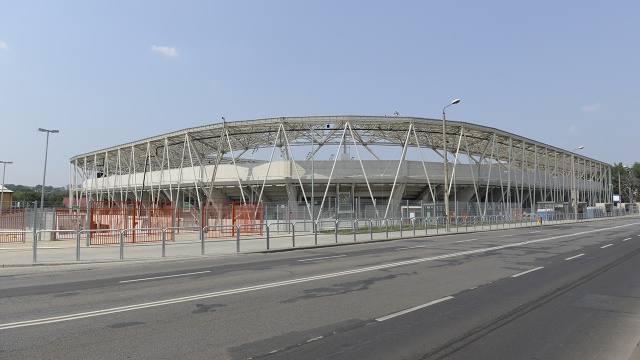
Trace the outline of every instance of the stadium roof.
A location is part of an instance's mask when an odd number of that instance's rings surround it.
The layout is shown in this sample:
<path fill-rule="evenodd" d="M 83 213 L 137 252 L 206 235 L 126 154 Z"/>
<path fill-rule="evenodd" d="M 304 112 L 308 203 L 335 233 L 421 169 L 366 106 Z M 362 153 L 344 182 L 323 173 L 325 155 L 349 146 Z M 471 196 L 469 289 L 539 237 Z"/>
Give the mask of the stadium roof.
<path fill-rule="evenodd" d="M 73 164 L 77 161 L 88 169 L 93 162 L 102 167 L 106 161 L 114 161 L 114 152 L 133 160 L 138 168 L 145 165 L 150 156 L 166 156 L 172 167 L 178 167 L 185 155 L 185 144 L 196 151 L 201 158 L 212 157 L 232 151 L 242 154 L 248 150 L 262 147 L 269 148 L 275 146 L 296 146 L 308 145 L 313 140 L 319 146 L 339 144 L 344 133 L 351 143 L 354 139 L 357 144 L 369 149 L 374 146 L 403 146 L 406 140 L 409 146 L 427 148 L 437 151 L 443 149 L 442 120 L 436 119 L 409 117 L 363 116 L 335 116 L 285 117 L 227 122 L 189 128 L 75 156 L 70 159 Z M 477 161 L 488 159 L 511 160 L 514 167 L 532 169 L 534 165 L 543 166 L 538 160 L 555 154 L 559 162 L 567 162 L 573 152 L 494 128 L 465 122 L 446 120 L 447 148 L 450 152 L 456 149 L 463 131 L 465 138 L 460 149 Z M 610 167 L 609 164 L 577 154 L 573 154 L 580 162 L 595 167 Z M 407 135 L 411 125 L 415 131 L 415 137 Z M 280 134 L 286 134 L 286 139 Z"/>

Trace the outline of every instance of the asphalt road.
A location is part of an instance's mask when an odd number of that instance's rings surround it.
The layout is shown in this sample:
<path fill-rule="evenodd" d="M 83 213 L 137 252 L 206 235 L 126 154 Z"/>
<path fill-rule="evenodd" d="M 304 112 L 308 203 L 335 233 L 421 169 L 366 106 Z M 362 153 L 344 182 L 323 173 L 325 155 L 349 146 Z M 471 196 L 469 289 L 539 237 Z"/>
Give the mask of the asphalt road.
<path fill-rule="evenodd" d="M 0 359 L 465 359 L 628 359 L 637 347 L 640 335 L 640 221 L 636 218 L 565 225 L 513 229 L 274 253 L 212 257 L 204 259 L 6 269 L 0 269 Z"/>

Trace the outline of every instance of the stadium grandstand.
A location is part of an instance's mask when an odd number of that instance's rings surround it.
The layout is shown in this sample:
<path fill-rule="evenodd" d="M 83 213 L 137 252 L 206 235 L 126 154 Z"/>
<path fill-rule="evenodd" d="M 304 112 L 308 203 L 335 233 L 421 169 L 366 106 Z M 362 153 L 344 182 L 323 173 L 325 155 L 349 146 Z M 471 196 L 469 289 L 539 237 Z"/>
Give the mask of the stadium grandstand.
<path fill-rule="evenodd" d="M 399 116 L 314 116 L 310 117 L 285 117 L 238 121 L 229 121 L 181 130 L 71 157 L 70 207 L 77 206 L 83 201 L 162 204 L 173 211 L 189 209 L 197 211 L 207 204 L 253 204 L 253 210 L 259 204 L 261 219 L 309 220 L 406 217 L 439 217 L 445 215 L 445 193 L 450 201 L 449 216 L 523 215 L 543 208 L 559 213 L 572 213 L 574 199 L 581 213 L 612 198 L 611 168 L 609 164 L 563 149 L 494 128 L 458 121 L 447 121 L 444 129 L 442 120 Z M 447 152 L 447 185 L 443 163 L 445 145 Z"/>

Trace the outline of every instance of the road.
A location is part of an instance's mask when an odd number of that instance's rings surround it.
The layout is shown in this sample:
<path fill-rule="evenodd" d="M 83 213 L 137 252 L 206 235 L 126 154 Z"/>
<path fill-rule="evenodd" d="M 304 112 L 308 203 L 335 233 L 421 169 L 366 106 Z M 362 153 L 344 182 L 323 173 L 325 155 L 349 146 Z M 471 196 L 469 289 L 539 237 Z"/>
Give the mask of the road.
<path fill-rule="evenodd" d="M 640 263 L 640 221 L 636 217 L 606 221 L 461 234 L 282 252 L 149 262 L 0 269 L 0 359 L 36 358 L 41 359 L 414 359 L 635 359 L 640 338 L 640 282 L 636 280 Z"/>

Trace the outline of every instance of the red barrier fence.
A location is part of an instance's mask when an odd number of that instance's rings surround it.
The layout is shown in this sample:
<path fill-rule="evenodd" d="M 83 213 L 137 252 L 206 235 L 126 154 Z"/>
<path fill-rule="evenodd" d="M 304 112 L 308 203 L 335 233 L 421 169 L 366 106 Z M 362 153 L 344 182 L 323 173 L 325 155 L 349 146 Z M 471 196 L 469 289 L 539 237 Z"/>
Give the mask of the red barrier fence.
<path fill-rule="evenodd" d="M 240 234 L 243 235 L 257 234 L 262 235 L 262 203 L 213 202 L 212 202 L 204 206 L 203 222 L 205 226 L 215 226 L 214 228 L 208 229 L 205 233 L 205 237 L 210 238 L 236 236 L 236 226 L 240 226 Z"/>
<path fill-rule="evenodd" d="M 3 233 L 0 233 L 0 243 L 25 242 L 25 232 L 24 209 L 4 209 L 0 214 L 0 229 Z M 11 231 L 16 231 L 15 233 Z"/>
<path fill-rule="evenodd" d="M 87 215 L 87 209 L 78 209 L 60 208 L 55 210 L 55 230 L 68 230 L 81 231 L 86 229 Z M 75 238 L 76 234 L 68 232 L 54 232 L 54 240 L 65 239 L 70 239 Z"/>
<path fill-rule="evenodd" d="M 166 232 L 166 240 L 173 240 L 176 233 L 184 232 L 196 232 L 205 226 L 212 227 L 205 231 L 206 238 L 231 237 L 236 236 L 238 227 L 241 235 L 262 234 L 262 203 L 212 202 L 204 204 L 202 214 L 198 207 L 188 206 L 177 208 L 174 215 L 173 203 L 169 201 L 91 201 L 88 215 L 86 209 L 56 209 L 56 229 L 81 231 L 86 229 L 87 217 L 89 218 L 90 240 L 90 245 L 115 244 L 120 243 L 120 230 L 133 229 L 124 233 L 124 242 L 129 243 L 162 241 L 162 229 L 173 227 L 182 228 L 194 228 L 193 230 L 179 229 Z M 71 238 L 76 235 L 72 233 L 55 233 L 56 239 Z"/>
<path fill-rule="evenodd" d="M 91 201 L 90 208 L 90 230 L 106 230 L 90 232 L 90 244 L 116 244 L 120 242 L 120 231 L 107 231 L 114 230 L 134 229 L 124 233 L 124 242 L 132 243 L 162 241 L 162 230 L 148 230 L 151 229 L 163 229 L 172 226 L 172 219 L 173 207 L 171 201 Z M 173 234 L 167 231 L 167 240 L 173 240 Z"/>

